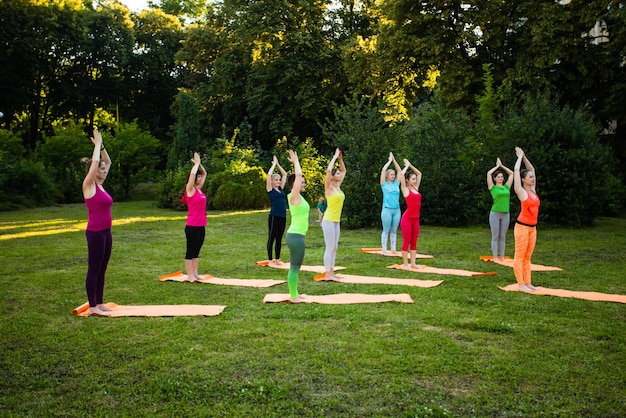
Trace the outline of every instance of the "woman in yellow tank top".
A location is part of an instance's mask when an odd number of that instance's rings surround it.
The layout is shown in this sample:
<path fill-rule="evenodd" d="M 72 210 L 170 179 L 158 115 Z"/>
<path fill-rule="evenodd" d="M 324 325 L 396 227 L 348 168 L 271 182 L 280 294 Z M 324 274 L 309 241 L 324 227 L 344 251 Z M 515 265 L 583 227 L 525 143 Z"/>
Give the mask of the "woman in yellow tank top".
<path fill-rule="evenodd" d="M 334 155 L 329 164 L 327 169 L 325 181 L 325 192 L 327 203 L 327 208 L 322 221 L 322 227 L 326 249 L 324 255 L 325 276 L 323 280 L 329 280 L 337 278 L 334 272 L 336 253 L 338 246 L 340 231 L 340 221 L 345 195 L 340 188 L 346 174 L 346 170 L 341 150 L 337 148 Z M 337 162 L 339 167 L 335 168 Z"/>

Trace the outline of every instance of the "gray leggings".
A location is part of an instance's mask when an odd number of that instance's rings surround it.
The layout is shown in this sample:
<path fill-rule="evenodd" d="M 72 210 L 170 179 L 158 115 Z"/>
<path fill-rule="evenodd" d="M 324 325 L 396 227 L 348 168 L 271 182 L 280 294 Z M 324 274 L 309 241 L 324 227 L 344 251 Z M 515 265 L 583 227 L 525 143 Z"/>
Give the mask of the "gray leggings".
<path fill-rule="evenodd" d="M 324 220 L 322 222 L 322 227 L 326 249 L 324 255 L 324 264 L 326 272 L 334 271 L 336 254 L 340 235 L 340 223 Z"/>
<path fill-rule="evenodd" d="M 491 211 L 489 217 L 492 239 L 491 244 L 492 254 L 495 260 L 498 256 L 498 249 L 499 251 L 500 257 L 504 258 L 505 254 L 506 235 L 510 222 L 510 213 L 495 212 Z"/>

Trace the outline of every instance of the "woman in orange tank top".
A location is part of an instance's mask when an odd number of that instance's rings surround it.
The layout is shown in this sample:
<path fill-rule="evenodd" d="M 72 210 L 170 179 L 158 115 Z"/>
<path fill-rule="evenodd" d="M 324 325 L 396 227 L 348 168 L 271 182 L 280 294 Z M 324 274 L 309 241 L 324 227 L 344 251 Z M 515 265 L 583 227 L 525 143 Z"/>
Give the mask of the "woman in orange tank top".
<path fill-rule="evenodd" d="M 514 190 L 521 203 L 521 209 L 514 230 L 515 243 L 514 272 L 519 289 L 523 291 L 533 291 L 537 288 L 531 284 L 531 257 L 535 247 L 537 236 L 536 226 L 537 224 L 540 201 L 536 191 L 536 174 L 533 166 L 525 155 L 524 151 L 520 147 L 515 148 L 517 159 L 514 169 Z M 525 169 L 520 169 L 523 162 Z"/>

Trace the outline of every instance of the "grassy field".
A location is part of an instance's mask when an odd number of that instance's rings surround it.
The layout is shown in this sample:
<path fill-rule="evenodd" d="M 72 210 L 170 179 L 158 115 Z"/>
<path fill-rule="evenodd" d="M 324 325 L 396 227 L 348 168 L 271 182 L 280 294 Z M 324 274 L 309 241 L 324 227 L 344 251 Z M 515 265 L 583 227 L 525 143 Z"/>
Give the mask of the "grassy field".
<path fill-rule="evenodd" d="M 489 253 L 489 227 L 460 228 L 422 227 L 419 251 L 436 257 L 422 262 L 431 266 L 497 272 L 496 276 L 475 278 L 408 273 L 384 268 L 396 260 L 360 253 L 359 247 L 379 247 L 380 230 L 343 230 L 336 264 L 348 267 L 345 273 L 387 277 L 446 280 L 439 286 L 427 289 L 385 285 L 353 285 L 312 281 L 313 273 L 302 272 L 300 290 L 305 294 L 358 293 L 409 293 L 415 304 L 316 305 L 262 304 L 265 293 L 287 293 L 287 284 L 265 289 L 158 281 L 158 276 L 183 269 L 185 213 L 156 209 L 149 201 L 114 204 L 114 246 L 105 289 L 105 300 L 127 305 L 178 304 L 227 305 L 223 313 L 215 317 L 108 318 L 71 316 L 70 311 L 85 301 L 86 244 L 84 234 L 86 211 L 82 204 L 0 214 L 0 416 L 82 416 L 357 417 L 580 416 L 599 417 L 624 416 L 626 409 L 626 305 L 501 291 L 497 288 L 514 282 L 512 269 L 479 261 L 478 256 Z M 540 229 L 533 263 L 562 267 L 562 272 L 535 272 L 532 283 L 552 288 L 626 294 L 626 219 L 601 219 L 590 229 Z M 206 242 L 201 254 L 200 272 L 224 278 L 286 279 L 286 272 L 254 266 L 254 261 L 265 259 L 266 211 L 233 213 L 210 213 Z M 305 264 L 323 264 L 322 228 L 310 226 Z M 513 231 L 508 234 L 508 254 L 513 256 Z M 283 260 L 288 260 L 288 249 L 284 244 Z"/>

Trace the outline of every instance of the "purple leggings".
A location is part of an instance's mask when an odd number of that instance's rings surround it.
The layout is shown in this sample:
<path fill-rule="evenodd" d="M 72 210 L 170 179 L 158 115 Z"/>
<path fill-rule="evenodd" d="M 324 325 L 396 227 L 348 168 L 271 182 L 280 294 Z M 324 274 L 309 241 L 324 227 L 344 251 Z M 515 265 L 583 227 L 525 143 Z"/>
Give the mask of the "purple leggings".
<path fill-rule="evenodd" d="M 103 295 L 105 279 L 105 275 L 111 253 L 112 245 L 112 239 L 111 228 L 99 231 L 86 231 L 86 235 L 88 250 L 88 269 L 86 279 L 86 287 L 87 295 L 90 307 L 94 307 L 99 304 L 103 304 Z"/>

